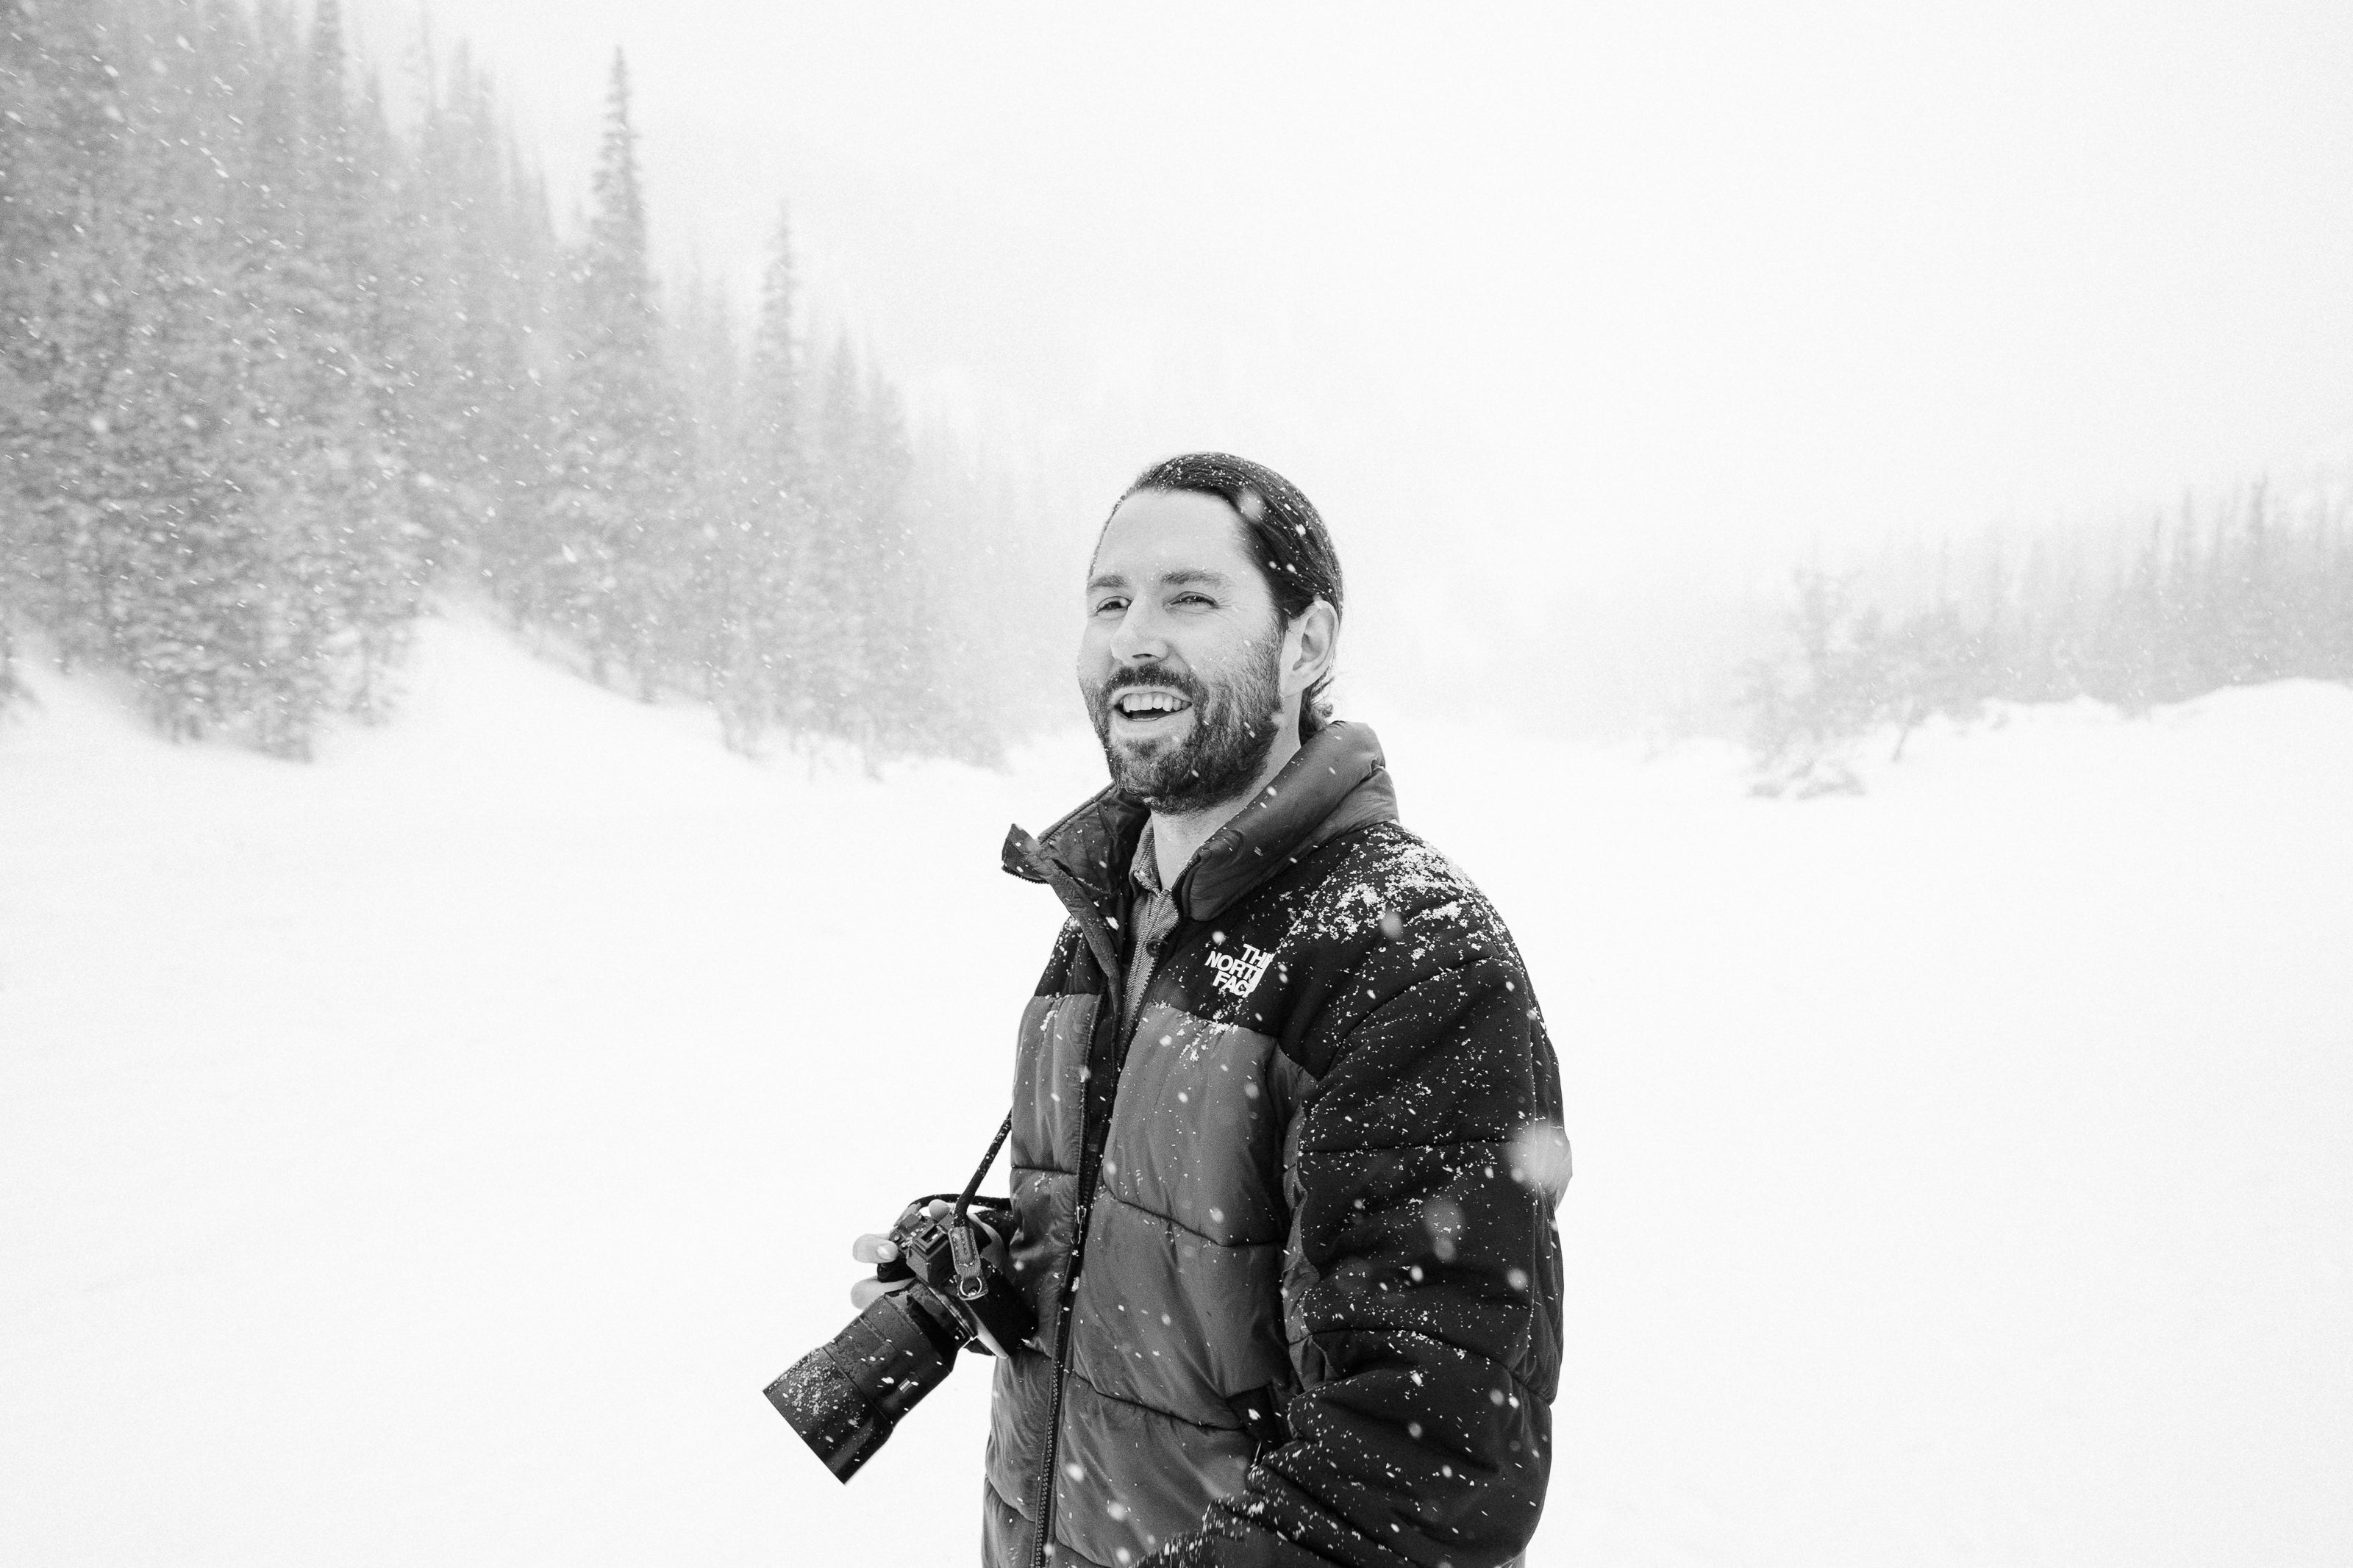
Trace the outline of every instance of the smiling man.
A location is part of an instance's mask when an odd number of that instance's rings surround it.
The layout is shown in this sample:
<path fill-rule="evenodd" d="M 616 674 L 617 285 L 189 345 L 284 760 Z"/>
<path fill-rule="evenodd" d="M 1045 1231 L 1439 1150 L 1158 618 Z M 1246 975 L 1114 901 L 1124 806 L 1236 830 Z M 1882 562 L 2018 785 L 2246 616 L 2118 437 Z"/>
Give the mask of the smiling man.
<path fill-rule="evenodd" d="M 1078 675 L 1112 784 L 1038 838 L 1015 828 L 1004 849 L 1008 870 L 1052 887 L 1069 917 L 1019 1027 L 1012 1128 L 1016 1278 L 1037 1311 L 1037 1341 L 997 1363 L 987 1468 L 985 1556 L 991 1568 L 1491 1566 L 1514 1560 L 1535 1529 L 1551 1459 L 1550 1410 L 1560 1355 L 1560 1260 L 1552 1214 L 1567 1173 L 1556 1063 L 1517 951 L 1492 907 L 1456 868 L 1400 825 L 1380 748 L 1368 729 L 1332 719 L 1326 698 L 1341 626 L 1342 576 L 1328 532 L 1306 498 L 1271 469 L 1220 453 L 1159 463 L 1131 485 L 1103 527 L 1089 573 Z"/>

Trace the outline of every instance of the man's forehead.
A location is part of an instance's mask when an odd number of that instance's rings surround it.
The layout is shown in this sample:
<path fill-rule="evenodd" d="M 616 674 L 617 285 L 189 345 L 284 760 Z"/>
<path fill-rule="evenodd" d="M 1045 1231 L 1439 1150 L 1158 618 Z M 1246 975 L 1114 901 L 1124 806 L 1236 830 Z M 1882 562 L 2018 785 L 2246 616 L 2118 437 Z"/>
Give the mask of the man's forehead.
<path fill-rule="evenodd" d="M 1122 501 L 1106 523 L 1091 565 L 1091 581 L 1145 579 L 1164 583 L 1180 579 L 1231 582 L 1250 574 L 1251 563 L 1244 540 L 1246 530 L 1238 515 L 1219 497 L 1191 492 L 1139 492 Z"/>

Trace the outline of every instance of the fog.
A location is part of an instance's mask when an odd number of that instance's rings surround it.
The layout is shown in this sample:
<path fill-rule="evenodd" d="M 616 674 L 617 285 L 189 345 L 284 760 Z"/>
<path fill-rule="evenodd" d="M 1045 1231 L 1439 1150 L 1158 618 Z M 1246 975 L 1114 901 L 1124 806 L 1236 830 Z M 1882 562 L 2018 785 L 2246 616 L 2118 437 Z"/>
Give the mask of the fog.
<path fill-rule="evenodd" d="M 1658 677 L 1718 596 L 1771 584 L 1810 552 L 1835 561 L 1895 538 L 2031 531 L 2118 517 L 2341 456 L 2353 405 L 2353 12 L 2334 4 L 1518 7 L 1477 17 L 1335 6 L 1193 6 L 1170 14 L 586 0 L 556 23 L 518 0 L 435 6 L 434 36 L 474 40 L 548 172 L 561 217 L 583 196 L 612 50 L 628 53 L 658 258 L 671 277 L 700 267 L 748 298 L 778 201 L 788 201 L 818 317 L 848 324 L 924 406 L 957 411 L 1009 449 L 1034 453 L 1077 550 L 1124 480 L 1152 458 L 1201 446 L 1237 449 L 1289 473 L 1334 521 L 1357 595 L 1345 662 L 1359 687 L 1421 707 L 1481 694 L 1523 704 L 1564 670 L 1630 694 L 1551 692 L 1539 706 L 1622 721 L 1661 692 Z M 397 58 L 414 14 L 380 3 L 359 29 L 378 59 Z"/>
<path fill-rule="evenodd" d="M 1008 1099 L 1069 1131 L 1011 1142 L 1027 1190 L 1109 1194 L 1112 1110 L 1184 1147 L 1287 1106 L 1255 1177 L 1290 1210 L 1240 1313 L 1161 1311 L 1172 1357 L 1277 1342 L 1316 1398 L 1362 1334 L 1434 1348 L 1362 1458 L 1369 1512 L 1296 1547 L 1421 1562 L 1542 1500 L 1451 1560 L 1665 1568 L 2353 1563 L 2353 6 L 2311 4 L 1455 9 L 448 3 L 44 0 L 0 15 L 0 1556 L 66 1565 L 970 1562 L 993 1385 L 968 1366 L 843 1488 L 759 1392 L 849 1321 L 853 1237 L 966 1177 Z M 1202 447 L 1270 464 L 1314 499 L 1346 564 L 1337 726 L 1219 812 L 1218 909 L 1136 907 L 1112 848 L 1012 879 L 999 847 L 1079 822 L 1126 735 L 1248 737 L 1247 623 L 1194 621 L 1171 692 L 1092 733 L 1071 683 L 1087 551 L 1132 475 Z M 1563 1345 L 1559 1374 L 1492 1359 L 1553 1414 L 1523 1442 L 1428 1302 L 1478 1295 Z M 1058 1337 L 1036 1500 L 1056 1500 L 1064 1381 L 1163 1356 L 1117 1251 L 1084 1285 L 1143 1331 L 1089 1367 Z M 1128 1564 L 1200 1516 L 1113 1486 L 1062 1535 L 1077 1560 Z M 1292 581 L 1327 585 L 1284 489 L 1256 474 L 1229 500 Z M 1187 1059 L 1213 1029 L 1240 1100 L 1096 1065 Z M 1457 1187 L 1558 1227 L 1508 1258 Z M 1577 1179 L 1505 1192 L 1529 1129 Z M 1366 1156 L 1370 1208 L 1301 1174 Z M 1324 1465 L 1351 1443 L 1303 1418 L 1290 1458 Z M 1142 1202 L 1134 1235 L 1222 1241 Z M 1360 1300 L 1319 1331 L 1300 1302 L 1330 1283 Z M 1245 1278 L 1179 1243 L 1192 1282 Z"/>

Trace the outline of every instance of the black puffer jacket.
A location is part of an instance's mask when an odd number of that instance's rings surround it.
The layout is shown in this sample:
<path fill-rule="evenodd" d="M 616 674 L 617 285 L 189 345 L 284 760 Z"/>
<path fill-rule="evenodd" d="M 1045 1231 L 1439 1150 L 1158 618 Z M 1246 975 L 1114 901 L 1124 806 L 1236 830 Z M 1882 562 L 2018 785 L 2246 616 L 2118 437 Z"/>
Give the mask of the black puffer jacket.
<path fill-rule="evenodd" d="M 1557 1066 L 1517 952 L 1491 907 L 1453 866 L 1400 826 L 1377 741 L 1362 725 L 1319 731 L 1264 794 L 1206 845 L 1174 888 L 1180 911 L 1130 1028 L 1118 1018 L 1132 858 L 1146 814 L 1106 791 L 1036 841 L 1017 828 L 1007 842 L 1007 868 L 1056 888 L 1071 915 L 1020 1026 L 1012 1142 L 1019 1278 L 1034 1298 L 1044 1347 L 997 1363 L 987 1467 L 986 1557 L 992 1568 L 1133 1568 L 1133 1564 L 1490 1568 L 1516 1555 L 1533 1533 L 1545 1492 L 1560 1347 L 1560 1260 L 1552 1212 L 1566 1174 Z"/>

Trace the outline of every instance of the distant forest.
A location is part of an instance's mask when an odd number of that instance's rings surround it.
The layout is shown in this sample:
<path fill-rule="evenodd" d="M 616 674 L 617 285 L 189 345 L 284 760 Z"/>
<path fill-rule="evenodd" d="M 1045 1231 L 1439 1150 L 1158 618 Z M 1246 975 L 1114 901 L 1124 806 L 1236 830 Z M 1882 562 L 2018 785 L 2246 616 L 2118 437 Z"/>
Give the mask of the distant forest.
<path fill-rule="evenodd" d="M 1972 720 L 1991 701 L 2045 702 L 2088 697 L 2134 713 L 2232 686 L 2297 677 L 2353 681 L 2353 522 L 2342 496 L 2322 491 L 2285 505 L 2261 484 L 2202 510 L 2189 503 L 2137 529 L 2039 540 L 2021 553 L 1990 542 L 1970 550 L 1903 551 L 1846 574 L 1809 568 L 1798 571 L 1781 650 L 1747 666 L 1740 699 L 1757 769 L 1757 793 L 1803 796 L 1858 789 L 1854 763 L 1863 742 L 1888 744 L 1898 759 L 1911 733 L 1929 719 Z"/>
<path fill-rule="evenodd" d="M 543 184 L 503 126 L 490 82 L 461 50 L 429 66 L 420 101 L 389 106 L 371 73 L 349 59 L 336 0 L 320 0 L 306 25 L 283 6 L 208 0 L 0 0 L 0 705 L 19 690 L 24 631 L 37 628 L 62 659 L 126 671 L 167 734 L 228 734 L 285 757 L 306 757 L 324 719 L 387 711 L 407 635 L 437 587 L 477 585 L 546 646 L 615 688 L 707 699 L 738 749 L 839 740 L 872 756 L 928 752 L 983 759 L 1035 714 L 1040 580 L 1031 510 L 1011 477 L 943 432 L 912 431 L 900 393 L 843 338 L 813 353 L 783 217 L 746 331 L 722 294 L 698 286 L 666 310 L 650 261 L 626 66 L 617 54 L 583 233 L 559 234 Z"/>

